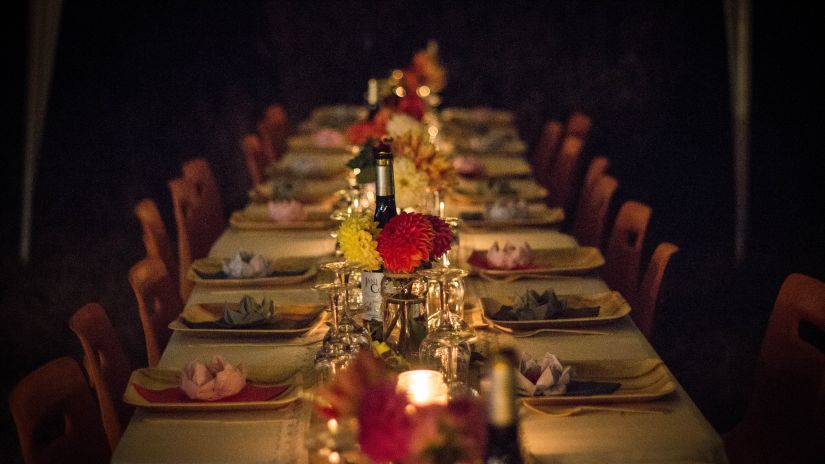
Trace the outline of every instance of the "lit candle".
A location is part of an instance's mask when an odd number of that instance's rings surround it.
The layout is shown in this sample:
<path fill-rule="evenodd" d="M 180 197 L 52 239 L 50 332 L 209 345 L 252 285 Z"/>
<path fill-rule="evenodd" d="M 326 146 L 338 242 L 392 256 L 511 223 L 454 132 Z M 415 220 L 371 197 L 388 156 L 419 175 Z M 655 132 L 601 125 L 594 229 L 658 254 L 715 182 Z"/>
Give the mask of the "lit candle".
<path fill-rule="evenodd" d="M 435 404 L 446 404 L 448 393 L 447 387 L 440 372 L 432 370 L 414 370 L 403 372 L 398 376 L 397 391 L 406 393 L 409 400 L 413 405 L 419 406 L 423 406 Z"/>

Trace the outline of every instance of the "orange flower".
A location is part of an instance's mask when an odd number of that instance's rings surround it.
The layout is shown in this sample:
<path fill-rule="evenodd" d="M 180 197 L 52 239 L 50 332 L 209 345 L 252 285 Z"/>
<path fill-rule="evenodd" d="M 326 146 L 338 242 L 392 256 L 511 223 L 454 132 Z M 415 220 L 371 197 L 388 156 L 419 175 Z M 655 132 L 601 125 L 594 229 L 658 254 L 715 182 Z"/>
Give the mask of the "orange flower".
<path fill-rule="evenodd" d="M 389 220 L 378 236 L 378 250 L 384 261 L 385 269 L 390 272 L 411 272 L 424 261 L 428 259 L 432 250 L 435 233 L 432 224 L 425 215 L 418 213 L 408 213 L 404 212 Z"/>

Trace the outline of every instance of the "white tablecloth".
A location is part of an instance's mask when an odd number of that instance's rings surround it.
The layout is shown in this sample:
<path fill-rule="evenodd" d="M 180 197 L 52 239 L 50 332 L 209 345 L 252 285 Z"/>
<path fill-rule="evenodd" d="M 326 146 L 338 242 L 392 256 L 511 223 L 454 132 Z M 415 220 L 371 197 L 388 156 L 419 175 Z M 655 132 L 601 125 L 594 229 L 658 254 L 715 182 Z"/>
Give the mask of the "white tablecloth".
<path fill-rule="evenodd" d="M 722 440 L 680 387 L 675 395 L 656 403 L 670 411 L 665 414 L 637 414 L 591 413 L 568 417 L 550 417 L 523 411 L 521 426 L 523 445 L 529 461 L 547 463 L 577 463 L 726 462 Z M 284 410 L 270 411 L 187 413 L 136 412 L 113 455 L 113 463 L 175 462 L 305 463 L 304 434 L 309 421 L 308 407 L 299 403 Z M 215 353 L 252 365 L 264 364 L 281 370 L 286 374 L 302 371 L 311 378 L 312 356 L 319 345 L 295 346 L 295 342 L 260 339 L 241 339 L 185 336 L 175 332 L 161 359 L 159 368 L 179 368 L 192 359 L 209 357 Z M 550 351 L 564 360 L 644 359 L 658 356 L 627 316 L 617 323 L 598 327 L 609 335 L 569 335 L 549 334 L 517 339 L 516 345 L 537 356 Z M 259 232 L 227 230 L 211 250 L 211 256 L 227 257 L 242 247 L 274 257 L 292 255 L 322 255 L 334 252 L 334 241 L 327 232 Z M 592 277 L 563 277 L 542 281 L 522 280 L 507 284 L 470 279 L 468 283 L 469 295 L 500 297 L 515 294 L 531 287 L 553 288 L 560 294 L 584 294 L 605 291 L 607 286 L 600 279 Z M 486 248 L 495 240 L 527 241 L 535 248 L 575 246 L 572 237 L 544 229 L 524 229 L 517 232 L 461 233 L 461 249 Z M 235 299 L 246 294 L 317 302 L 318 296 L 305 284 L 300 288 L 212 289 L 196 286 L 189 303 Z M 504 342 L 512 337 L 497 335 Z"/>

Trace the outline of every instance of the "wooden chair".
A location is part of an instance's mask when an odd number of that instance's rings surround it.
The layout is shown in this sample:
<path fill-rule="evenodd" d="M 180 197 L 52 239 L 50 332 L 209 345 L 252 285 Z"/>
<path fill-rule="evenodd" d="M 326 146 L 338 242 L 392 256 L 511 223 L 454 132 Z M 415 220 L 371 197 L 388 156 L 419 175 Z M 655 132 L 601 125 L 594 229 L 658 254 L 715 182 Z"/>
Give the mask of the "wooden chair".
<path fill-rule="evenodd" d="M 751 399 L 743 420 L 732 430 L 723 436 L 730 463 L 763 463 L 772 462 L 821 463 L 825 455 L 825 369 L 825 282 L 800 274 L 792 274 L 786 278 L 780 290 L 770 317 L 758 360 Z"/>
<path fill-rule="evenodd" d="M 567 134 L 586 139 L 589 134 L 592 127 L 592 119 L 584 113 L 576 111 L 570 115 L 567 122 Z"/>
<path fill-rule="evenodd" d="M 62 357 L 49 362 L 27 375 L 13 388 L 9 396 L 10 411 L 16 427 L 23 459 L 26 464 L 75 462 L 80 463 L 104 463 L 109 461 L 111 452 L 89 387 L 77 362 L 69 357 Z M 42 432 L 50 429 L 50 423 L 57 426 L 53 439 L 46 439 Z"/>
<path fill-rule="evenodd" d="M 635 305 L 630 315 L 639 329 L 650 342 L 653 338 L 654 320 L 663 280 L 670 258 L 680 249 L 675 245 L 668 242 L 663 242 L 656 247 L 651 257 L 639 287 Z"/>
<path fill-rule="evenodd" d="M 166 267 L 166 271 L 175 281 L 177 286 L 178 272 L 178 263 L 175 257 L 172 245 L 167 233 L 166 227 L 161 217 L 157 206 L 154 200 L 147 198 L 138 202 L 134 209 L 134 213 L 140 222 L 143 233 L 143 240 L 147 256 L 160 259 Z"/>
<path fill-rule="evenodd" d="M 531 159 L 534 174 L 538 183 L 546 187 L 548 182 L 550 173 L 556 158 L 557 154 L 564 132 L 564 128 L 560 121 L 550 120 L 545 124 Z"/>
<path fill-rule="evenodd" d="M 209 222 L 204 225 L 206 228 L 205 232 L 217 231 L 215 238 L 220 235 L 227 223 L 219 187 L 215 176 L 210 164 L 207 160 L 200 158 L 196 158 L 186 161 L 182 166 L 182 178 L 186 181 L 192 183 L 205 206 L 207 215 L 203 218 Z"/>
<path fill-rule="evenodd" d="M 131 414 L 131 409 L 121 399 L 126 388 L 131 373 L 128 361 L 114 329 L 103 308 L 98 303 L 89 303 L 81 308 L 71 317 L 69 325 L 80 341 L 84 352 L 84 363 L 90 379 L 90 383 L 97 393 L 103 425 L 110 447 L 113 451 L 121 436 L 123 424 L 127 423 Z"/>
<path fill-rule="evenodd" d="M 605 222 L 612 198 L 619 185 L 618 180 L 611 176 L 602 176 L 590 190 L 584 192 L 575 215 L 572 228 L 572 233 L 581 246 L 601 247 L 603 241 Z"/>
<path fill-rule="evenodd" d="M 580 197 L 582 197 L 591 189 L 595 186 L 597 180 L 603 176 L 604 176 L 610 164 L 609 160 L 603 156 L 595 156 L 590 162 L 584 178 Z"/>
<path fill-rule="evenodd" d="M 572 199 L 578 179 L 579 167 L 579 162 L 584 144 L 584 140 L 575 136 L 567 136 L 563 141 L 556 160 L 550 172 L 547 187 L 549 191 L 548 200 L 548 206 L 553 207 L 562 207 L 569 215 Z"/>
<path fill-rule="evenodd" d="M 179 288 L 182 301 L 186 301 L 194 285 L 186 276 L 191 265 L 194 260 L 207 256 L 212 245 L 222 233 L 224 226 L 216 221 L 203 197 L 199 195 L 194 185 L 178 177 L 168 183 L 172 197 L 178 240 Z"/>
<path fill-rule="evenodd" d="M 264 112 L 262 117 L 257 124 L 257 130 L 261 140 L 263 150 L 267 159 L 273 160 L 277 160 L 285 153 L 287 144 L 287 138 L 289 130 L 288 118 L 284 109 L 281 105 L 275 104 L 267 107 Z"/>
<path fill-rule="evenodd" d="M 246 167 L 253 187 L 265 181 L 266 177 L 266 169 L 274 160 L 274 158 L 270 158 L 263 149 L 263 145 L 260 136 L 253 134 L 246 134 L 241 141 L 241 148 L 243 152 Z"/>
<path fill-rule="evenodd" d="M 173 280 L 167 272 L 163 262 L 156 258 L 148 257 L 133 265 L 129 272 L 129 280 L 136 297 L 145 339 L 148 363 L 149 367 L 156 367 L 161 355 L 171 336 L 171 331 L 167 326 L 179 315 L 183 308 L 177 287 L 177 282 Z"/>
<path fill-rule="evenodd" d="M 627 201 L 620 208 L 611 232 L 605 252 L 605 264 L 602 270 L 602 276 L 610 288 L 618 291 L 625 297 L 632 307 L 636 306 L 639 278 L 641 253 L 647 228 L 651 214 L 651 208 L 644 204 L 633 201 Z"/>

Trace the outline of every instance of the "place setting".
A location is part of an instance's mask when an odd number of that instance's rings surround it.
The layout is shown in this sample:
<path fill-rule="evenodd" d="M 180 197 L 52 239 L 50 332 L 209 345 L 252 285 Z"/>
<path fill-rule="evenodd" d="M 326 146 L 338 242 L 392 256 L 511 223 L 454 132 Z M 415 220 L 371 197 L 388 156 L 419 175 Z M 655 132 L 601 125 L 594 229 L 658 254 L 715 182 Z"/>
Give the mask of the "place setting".
<path fill-rule="evenodd" d="M 550 276 L 572 276 L 586 274 L 596 270 L 604 265 L 604 257 L 599 249 L 594 247 L 580 247 L 546 248 L 534 249 L 526 242 L 517 245 L 506 240 L 502 246 L 496 241 L 486 250 L 472 250 L 466 261 L 472 272 L 487 280 L 505 282 L 511 282 L 524 278 L 546 278 Z"/>

